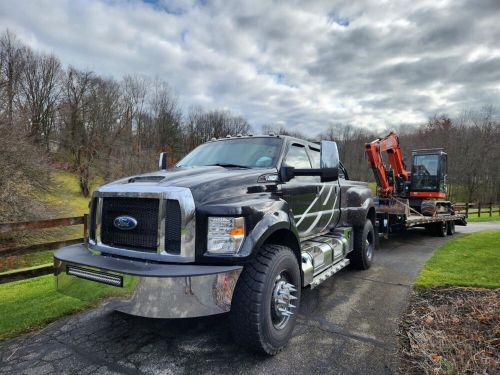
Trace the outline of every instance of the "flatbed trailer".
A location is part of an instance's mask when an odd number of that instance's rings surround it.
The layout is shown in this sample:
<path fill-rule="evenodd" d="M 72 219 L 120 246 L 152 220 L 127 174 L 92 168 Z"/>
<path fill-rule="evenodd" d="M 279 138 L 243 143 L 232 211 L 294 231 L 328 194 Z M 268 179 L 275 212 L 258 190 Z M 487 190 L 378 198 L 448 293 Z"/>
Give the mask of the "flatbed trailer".
<path fill-rule="evenodd" d="M 376 220 L 379 234 L 383 234 L 386 239 L 393 233 L 407 230 L 416 227 L 424 227 L 436 235 L 441 236 L 452 235 L 455 231 L 455 225 L 467 225 L 465 215 L 453 213 L 437 213 L 433 216 L 425 216 L 411 209 L 411 208 L 406 200 L 394 198 L 375 198 Z"/>

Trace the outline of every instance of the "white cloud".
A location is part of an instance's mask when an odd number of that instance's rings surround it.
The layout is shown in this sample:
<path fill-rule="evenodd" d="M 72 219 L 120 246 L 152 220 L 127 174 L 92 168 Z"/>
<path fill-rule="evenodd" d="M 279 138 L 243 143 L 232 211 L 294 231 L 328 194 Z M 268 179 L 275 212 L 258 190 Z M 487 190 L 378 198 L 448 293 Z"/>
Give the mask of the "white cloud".
<path fill-rule="evenodd" d="M 261 124 L 277 123 L 308 132 L 319 132 L 332 123 L 346 122 L 379 129 L 394 124 L 422 122 L 436 112 L 454 114 L 464 109 L 498 103 L 500 99 L 500 42 L 500 8 L 497 1 L 406 1 L 395 3 L 388 1 L 314 1 L 302 2 L 280 1 L 251 1 L 243 2 L 168 0 L 142 2 L 138 1 L 56 0 L 19 3 L 15 5 L 9 0 L 0 0 L 0 26 L 11 30 L 33 48 L 54 53 L 65 63 L 118 78 L 127 73 L 138 73 L 162 77 L 176 90 L 185 108 L 192 104 L 229 109 L 246 117 L 257 129 Z"/>

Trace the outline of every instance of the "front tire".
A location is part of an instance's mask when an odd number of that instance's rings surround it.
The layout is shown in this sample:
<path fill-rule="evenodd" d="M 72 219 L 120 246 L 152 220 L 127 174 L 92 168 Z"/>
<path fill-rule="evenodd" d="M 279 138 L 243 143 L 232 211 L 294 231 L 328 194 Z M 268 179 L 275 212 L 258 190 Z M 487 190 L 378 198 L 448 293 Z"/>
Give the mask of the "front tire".
<path fill-rule="evenodd" d="M 354 228 L 354 237 L 353 250 L 348 256 L 353 266 L 358 269 L 363 270 L 370 268 L 373 258 L 375 247 L 376 240 L 375 239 L 375 232 L 371 220 L 367 219 L 363 227 L 361 228 Z"/>
<path fill-rule="evenodd" d="M 299 267 L 297 259 L 291 249 L 285 246 L 268 244 L 262 247 L 254 259 L 245 266 L 240 276 L 233 296 L 230 314 L 231 329 L 236 342 L 252 350 L 274 355 L 281 351 L 289 343 L 295 324 L 301 297 L 301 280 Z"/>

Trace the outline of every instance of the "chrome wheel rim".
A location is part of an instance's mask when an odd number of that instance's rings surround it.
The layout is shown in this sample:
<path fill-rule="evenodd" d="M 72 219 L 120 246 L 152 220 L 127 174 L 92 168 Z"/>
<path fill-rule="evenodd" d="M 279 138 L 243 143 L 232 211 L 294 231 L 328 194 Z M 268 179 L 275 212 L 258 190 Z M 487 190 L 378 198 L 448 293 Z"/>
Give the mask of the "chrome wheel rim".
<path fill-rule="evenodd" d="M 297 287 L 291 282 L 287 272 L 283 271 L 276 277 L 272 293 L 271 306 L 271 313 L 272 323 L 275 328 L 279 330 L 283 329 L 288 323 L 293 314 L 296 307 L 291 303 L 298 298 L 296 297 Z"/>
<path fill-rule="evenodd" d="M 369 232 L 366 239 L 366 246 L 367 250 L 366 251 L 366 257 L 370 262 L 373 256 L 374 245 L 373 244 L 373 237 L 371 233 Z"/>

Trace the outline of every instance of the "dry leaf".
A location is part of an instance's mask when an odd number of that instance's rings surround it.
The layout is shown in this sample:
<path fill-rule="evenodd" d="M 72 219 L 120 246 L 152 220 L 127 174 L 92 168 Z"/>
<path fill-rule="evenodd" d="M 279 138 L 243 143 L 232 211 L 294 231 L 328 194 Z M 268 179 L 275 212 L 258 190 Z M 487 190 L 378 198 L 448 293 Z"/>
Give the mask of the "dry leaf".
<path fill-rule="evenodd" d="M 431 356 L 431 360 L 434 362 L 440 361 L 442 358 L 443 357 L 435 353 L 432 353 Z"/>

